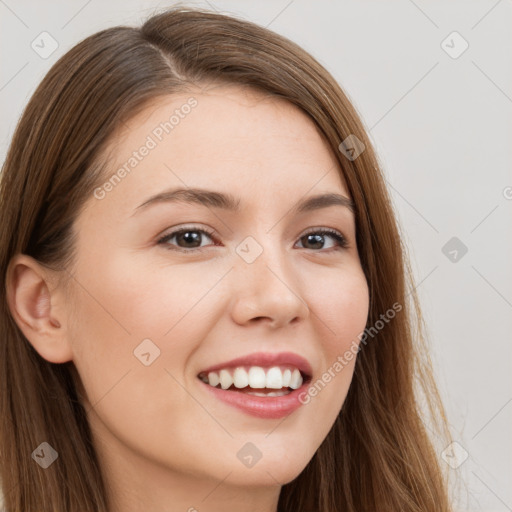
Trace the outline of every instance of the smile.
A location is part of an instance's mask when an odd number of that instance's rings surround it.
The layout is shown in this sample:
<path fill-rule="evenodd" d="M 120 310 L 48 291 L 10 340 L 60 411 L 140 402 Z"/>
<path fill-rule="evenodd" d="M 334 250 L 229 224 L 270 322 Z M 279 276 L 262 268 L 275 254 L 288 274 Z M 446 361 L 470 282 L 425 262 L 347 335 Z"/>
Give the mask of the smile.
<path fill-rule="evenodd" d="M 299 355 L 291 353 L 272 354 L 267 352 L 243 357 L 211 367 L 200 372 L 197 376 L 206 390 L 219 400 L 242 411 L 247 414 L 261 418 L 280 418 L 290 414 L 303 405 L 299 398 L 304 393 L 312 377 L 312 371 L 309 362 Z"/>

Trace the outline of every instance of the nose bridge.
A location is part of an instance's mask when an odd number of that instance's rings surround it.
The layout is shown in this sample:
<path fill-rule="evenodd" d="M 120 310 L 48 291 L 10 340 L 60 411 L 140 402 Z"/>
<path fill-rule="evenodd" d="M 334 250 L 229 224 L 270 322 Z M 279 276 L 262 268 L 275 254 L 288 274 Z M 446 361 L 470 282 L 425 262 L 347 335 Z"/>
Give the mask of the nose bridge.
<path fill-rule="evenodd" d="M 256 285 L 264 281 L 268 281 L 268 277 L 273 277 L 272 283 L 278 280 L 274 273 L 286 280 L 290 281 L 294 281 L 293 272 L 289 256 L 279 236 L 277 229 L 272 230 L 261 228 L 260 230 L 254 231 L 239 243 L 236 249 L 236 253 L 241 261 L 237 261 L 236 265 L 241 274 L 241 280 L 244 276 L 248 282 L 254 279 Z M 277 286 L 267 282 L 264 286 Z"/>
<path fill-rule="evenodd" d="M 284 247 L 276 231 L 270 232 L 260 231 L 255 234 L 248 236 L 236 246 L 237 259 L 235 266 L 236 292 L 234 313 L 238 321 L 242 323 L 252 318 L 266 317 L 272 319 L 273 323 L 281 325 L 292 321 L 297 317 L 306 318 L 309 309 L 301 294 L 299 277 L 296 273 L 289 251 Z"/>

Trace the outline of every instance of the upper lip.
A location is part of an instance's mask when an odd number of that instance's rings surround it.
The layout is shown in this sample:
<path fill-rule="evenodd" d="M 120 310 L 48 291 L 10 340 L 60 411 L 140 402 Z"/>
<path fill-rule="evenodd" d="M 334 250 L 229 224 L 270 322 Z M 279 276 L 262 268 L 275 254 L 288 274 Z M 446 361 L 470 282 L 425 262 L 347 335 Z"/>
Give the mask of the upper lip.
<path fill-rule="evenodd" d="M 200 372 L 205 374 L 227 368 L 231 368 L 239 366 L 263 366 L 267 367 L 283 365 L 288 365 L 296 367 L 300 371 L 308 378 L 312 376 L 312 368 L 310 364 L 304 357 L 292 352 L 283 352 L 277 353 L 259 352 L 240 357 L 221 363 L 208 367 Z"/>

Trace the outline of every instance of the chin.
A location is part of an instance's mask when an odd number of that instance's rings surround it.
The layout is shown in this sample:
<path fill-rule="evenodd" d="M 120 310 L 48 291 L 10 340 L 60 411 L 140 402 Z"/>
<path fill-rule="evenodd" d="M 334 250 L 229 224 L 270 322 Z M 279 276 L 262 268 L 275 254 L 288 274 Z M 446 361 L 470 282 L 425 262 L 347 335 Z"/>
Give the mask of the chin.
<path fill-rule="evenodd" d="M 244 465 L 235 463 L 230 476 L 229 480 L 232 484 L 248 486 L 265 486 L 284 485 L 296 479 L 313 457 L 300 457 L 295 454 L 291 457 L 288 455 L 278 456 L 274 453 L 267 455 L 263 454 L 261 458 L 251 467 L 244 467 Z"/>
<path fill-rule="evenodd" d="M 285 468 L 277 468 L 275 464 L 270 464 L 264 465 L 256 464 L 252 469 L 243 470 L 246 468 L 235 467 L 227 479 L 230 484 L 246 487 L 267 487 L 282 486 L 289 483 L 299 476 L 304 467 L 294 467 L 290 466 Z M 219 474 L 216 478 L 220 478 Z"/>

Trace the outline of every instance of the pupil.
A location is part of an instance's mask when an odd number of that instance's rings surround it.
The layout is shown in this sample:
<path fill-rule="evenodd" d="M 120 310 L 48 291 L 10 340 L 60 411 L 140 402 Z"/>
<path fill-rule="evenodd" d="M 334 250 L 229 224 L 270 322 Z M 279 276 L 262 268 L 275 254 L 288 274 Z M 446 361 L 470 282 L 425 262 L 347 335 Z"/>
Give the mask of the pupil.
<path fill-rule="evenodd" d="M 320 247 L 321 246 L 323 245 L 323 236 L 321 235 L 316 234 L 307 235 L 308 240 L 309 239 L 314 239 L 313 244 L 317 243 L 317 249 L 319 244 Z"/>
<path fill-rule="evenodd" d="M 196 232 L 186 232 L 179 235 L 185 240 L 186 244 L 189 244 L 189 242 L 194 242 L 195 240 L 196 244 L 194 247 L 201 245 L 200 244 L 200 238 L 198 233 Z"/>

